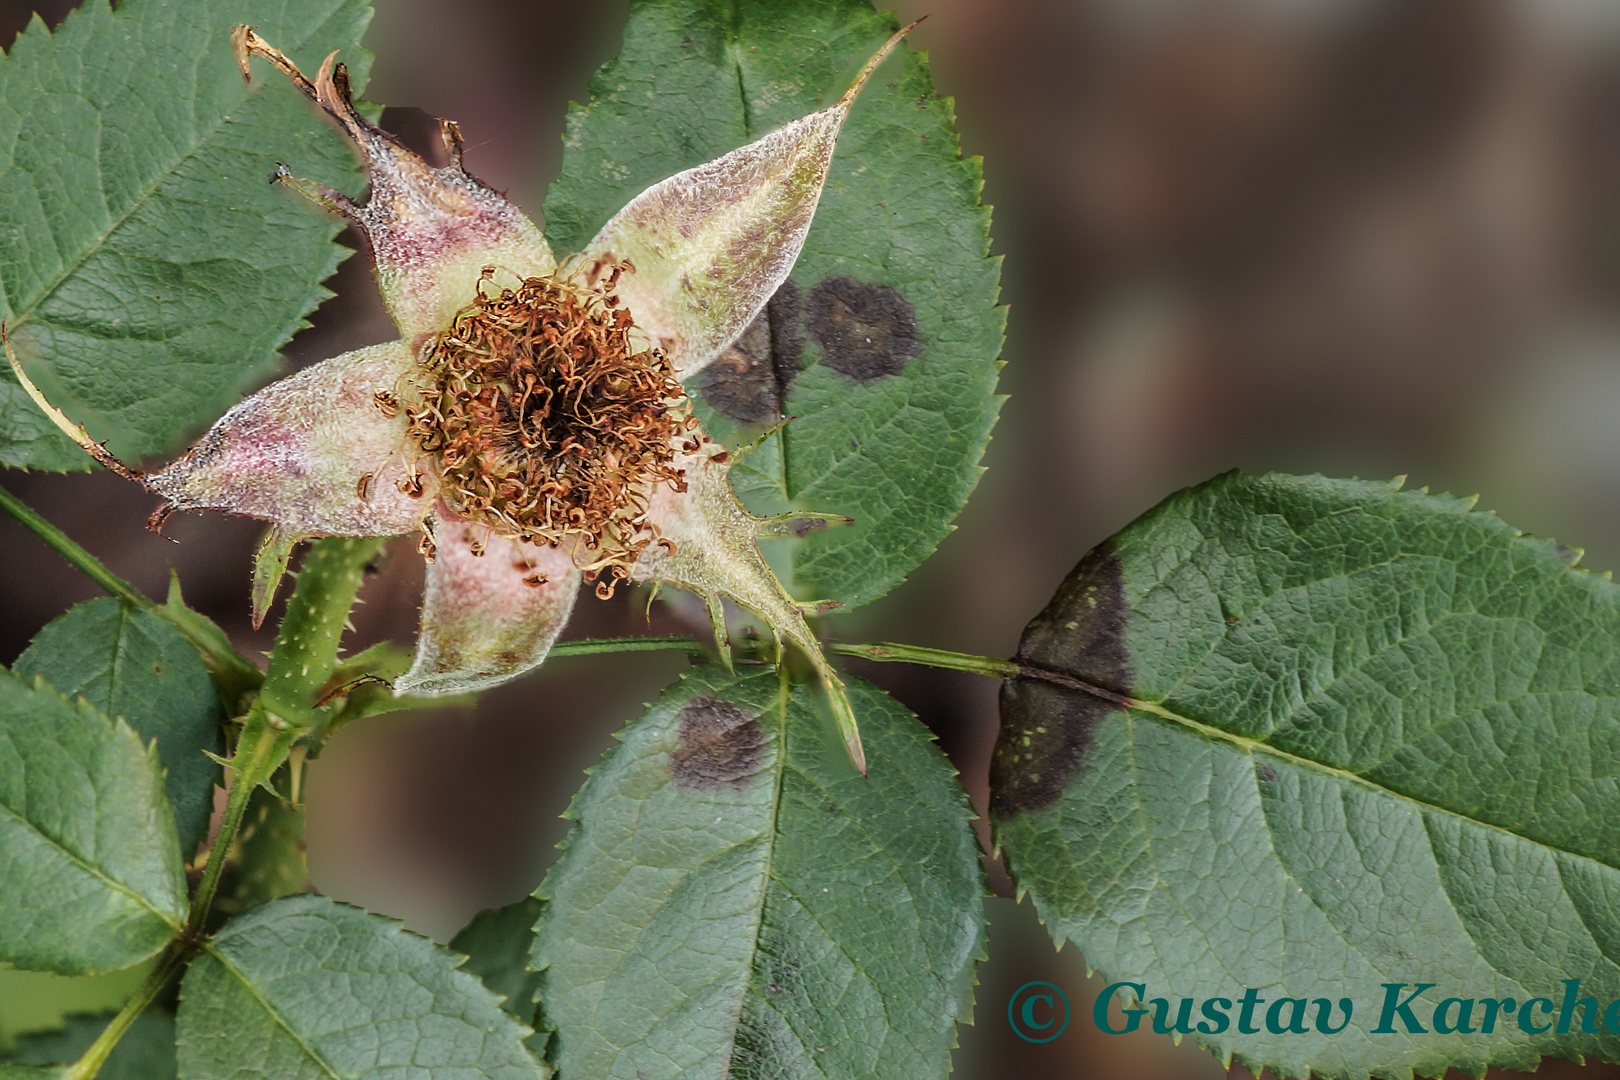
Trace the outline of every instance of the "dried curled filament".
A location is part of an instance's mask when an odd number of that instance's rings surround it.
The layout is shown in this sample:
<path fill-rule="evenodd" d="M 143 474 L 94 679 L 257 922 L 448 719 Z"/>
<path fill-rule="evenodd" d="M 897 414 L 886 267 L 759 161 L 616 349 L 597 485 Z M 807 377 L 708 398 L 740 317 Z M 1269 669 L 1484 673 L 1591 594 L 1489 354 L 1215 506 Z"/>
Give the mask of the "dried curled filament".
<path fill-rule="evenodd" d="M 589 287 L 572 278 L 528 278 L 514 288 L 486 291 L 495 271 L 486 267 L 476 298 L 422 354 L 418 383 L 407 404 L 379 397 L 378 408 L 403 408 L 414 452 L 436 460 L 443 496 L 455 512 L 505 538 L 559 547 L 566 543 L 583 570 L 603 576 L 597 592 L 608 594 L 644 549 L 661 538 L 646 517 L 652 490 L 662 482 L 678 492 L 686 489 L 685 473 L 673 463 L 682 448 L 696 440 L 697 421 L 669 362 L 659 349 L 631 351 L 632 319 L 612 291 L 625 267 L 617 266 Z"/>

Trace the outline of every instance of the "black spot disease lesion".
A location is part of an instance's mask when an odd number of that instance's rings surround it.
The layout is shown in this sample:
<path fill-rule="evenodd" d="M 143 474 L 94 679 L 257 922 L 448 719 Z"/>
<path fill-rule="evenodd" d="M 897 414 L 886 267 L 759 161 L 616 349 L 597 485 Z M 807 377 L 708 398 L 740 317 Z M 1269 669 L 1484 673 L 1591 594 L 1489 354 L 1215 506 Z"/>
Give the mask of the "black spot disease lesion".
<path fill-rule="evenodd" d="M 902 373 L 907 362 L 922 351 L 914 309 L 897 291 L 887 285 L 863 283 L 847 276 L 827 277 L 812 289 L 806 308 L 806 321 L 810 334 L 823 349 L 822 364 L 862 384 Z"/>
<path fill-rule="evenodd" d="M 677 719 L 677 746 L 671 757 L 671 774 L 676 785 L 687 790 L 710 792 L 726 788 L 741 790 L 759 771 L 767 738 L 756 717 L 732 704 L 705 694 L 689 701 L 682 709 Z"/>
<path fill-rule="evenodd" d="M 780 397 L 771 363 L 770 338 L 766 315 L 762 313 L 735 342 L 698 374 L 697 385 L 703 397 L 711 407 L 742 424 L 757 424 L 774 420 L 780 413 Z"/>
<path fill-rule="evenodd" d="M 847 276 L 833 276 L 810 288 L 808 299 L 792 280 L 785 280 L 760 314 L 695 380 L 697 390 L 713 409 L 744 425 L 773 423 L 781 414 L 791 386 L 803 368 L 805 343 L 813 338 L 821 350 L 820 363 L 862 385 L 901 373 L 909 361 L 923 351 L 914 309 L 893 287 L 864 283 Z"/>
<path fill-rule="evenodd" d="M 1056 803 L 1075 774 L 1084 767 L 1098 724 L 1123 709 L 1119 699 L 1130 698 L 1135 686 L 1124 635 L 1129 611 L 1124 597 L 1123 566 L 1111 543 L 1105 542 L 1086 555 L 1060 586 L 1050 603 L 1026 628 L 1015 660 L 1033 672 L 1049 673 L 1054 677 L 1023 676 L 1003 681 L 1001 696 L 1001 728 L 991 765 L 990 809 L 999 820 Z"/>
<path fill-rule="evenodd" d="M 739 423 L 752 425 L 773 422 L 779 417 L 788 388 L 800 369 L 805 338 L 801 323 L 800 289 L 790 280 L 784 281 L 765 308 L 736 341 L 697 376 L 697 387 L 710 406 Z"/>

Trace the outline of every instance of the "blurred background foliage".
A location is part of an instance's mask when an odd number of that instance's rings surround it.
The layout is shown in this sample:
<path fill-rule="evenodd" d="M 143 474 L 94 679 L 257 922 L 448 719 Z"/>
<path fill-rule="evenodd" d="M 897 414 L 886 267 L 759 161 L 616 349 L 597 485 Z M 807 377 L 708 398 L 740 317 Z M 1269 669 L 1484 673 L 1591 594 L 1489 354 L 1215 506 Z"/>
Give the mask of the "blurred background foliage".
<path fill-rule="evenodd" d="M 1002 657 L 1081 553 L 1174 490 L 1230 468 L 1384 477 L 1470 494 L 1520 528 L 1587 548 L 1586 566 L 1620 566 L 1620 4 L 1599 0 L 904 0 L 899 17 L 931 16 L 910 42 L 929 51 L 939 92 L 955 96 L 965 151 L 983 155 L 1010 317 L 1003 388 L 1009 394 L 979 491 L 941 551 L 887 600 L 834 625 L 843 639 L 889 639 Z M 467 708 L 378 718 L 344 733 L 309 772 L 310 860 L 316 886 L 446 940 L 476 909 L 517 899 L 537 883 L 581 772 L 685 661 L 645 655 L 561 660 Z M 536 212 L 558 167 L 565 105 L 616 49 L 625 5 L 534 0 L 376 0 L 370 99 L 389 104 L 382 121 L 413 146 L 428 147 L 439 115 L 462 124 L 470 170 Z M 1101 987 L 1071 950 L 1055 957 L 1026 905 L 993 902 L 992 954 L 956 1074 L 968 1077 L 1221 1077 L 1218 1062 L 1160 1036 L 1100 1036 L 1089 1022 L 1089 999 Z M 108 475 L 7 475 L 3 482 L 153 596 L 176 567 L 188 598 L 251 649 L 270 644 L 248 626 L 248 571 L 259 524 L 215 515 L 176 516 L 166 542 L 144 531 L 152 497 Z M 980 807 L 997 726 L 993 683 L 940 671 L 857 665 L 937 730 Z M 96 590 L 20 529 L 0 521 L 0 662 L 10 663 L 45 622 Z M 393 336 L 362 258 L 350 259 L 329 285 L 336 293 L 286 351 L 292 367 Z M 408 537 L 356 611 L 354 645 L 414 634 L 421 568 Z M 1076 1014 L 1065 1037 L 1043 1047 L 1018 1042 L 1004 1021 L 1007 995 L 1033 978 L 1068 989 Z M 583 598 L 569 637 L 645 632 L 644 596 L 622 592 L 613 602 Z M 21 976 L 0 973 L 0 1036 L 37 1024 L 43 990 Z M 74 3 L 0 0 L 0 43 L 8 44 L 35 9 L 54 26 Z M 651 632 L 705 632 L 701 607 L 657 605 Z M 1548 1062 L 1539 1076 L 1620 1076 L 1619 1069 Z M 990 863 L 991 887 L 1010 896 L 1008 879 Z"/>

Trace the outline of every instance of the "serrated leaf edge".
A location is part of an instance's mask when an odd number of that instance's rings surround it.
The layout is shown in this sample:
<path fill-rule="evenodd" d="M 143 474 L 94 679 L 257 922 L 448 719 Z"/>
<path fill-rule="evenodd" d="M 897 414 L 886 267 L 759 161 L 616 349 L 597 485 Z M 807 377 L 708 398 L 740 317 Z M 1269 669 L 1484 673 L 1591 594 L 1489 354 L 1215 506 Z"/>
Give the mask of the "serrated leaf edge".
<path fill-rule="evenodd" d="M 1528 533 L 1505 522 L 1496 511 L 1476 509 L 1480 495 L 1459 496 L 1446 492 L 1431 492 L 1427 486 L 1408 490 L 1405 473 L 1381 482 L 1327 477 L 1321 472 L 1299 475 L 1270 472 L 1255 476 L 1233 468 L 1202 484 L 1185 487 L 1165 500 L 1165 504 L 1200 488 L 1247 478 L 1272 483 L 1303 480 L 1382 487 L 1394 497 L 1433 505 L 1437 510 L 1480 522 L 1483 526 L 1506 533 L 1510 542 L 1523 543 L 1600 587 L 1620 588 L 1612 581 L 1612 571 L 1597 572 L 1560 556 L 1559 549 L 1575 551 L 1550 538 Z M 1130 708 L 1182 726 L 1212 741 L 1226 741 L 1254 758 L 1257 749 L 1298 767 L 1323 772 L 1420 808 L 1497 832 L 1568 858 L 1582 860 L 1620 873 L 1620 867 L 1590 856 L 1573 852 L 1402 793 L 1336 767 L 1299 757 L 1261 742 L 1183 717 L 1150 702 L 1134 701 Z M 1402 1069 L 1355 1072 L 1322 1071 L 1320 1066 L 1308 1064 L 1300 1074 L 1260 1056 L 1249 1057 L 1233 1048 L 1218 1054 L 1207 1041 L 1193 1034 L 1193 1043 L 1216 1057 L 1228 1069 L 1234 1059 L 1257 1076 L 1265 1069 L 1282 1078 L 1319 1076 L 1333 1080 L 1363 1080 L 1372 1076 L 1385 1080 L 1412 1080 L 1416 1076 L 1439 1075 L 1452 1068 L 1478 1078 L 1492 1067 L 1534 1070 L 1546 1056 L 1581 1062 L 1586 1059 L 1576 1051 L 1572 1057 L 1539 1052 L 1527 1042 L 1509 1050 L 1525 1051 L 1524 1055 L 1458 1062 L 1443 1057 L 1419 1060 Z M 1064 943 L 1073 943 L 1084 959 L 1084 949 L 1070 938 L 1058 936 L 1041 899 L 1020 879 L 1016 860 L 1005 853 L 1001 843 L 1001 823 L 992 818 L 993 854 L 1001 859 L 1015 886 L 1015 903 L 1030 895 L 1038 919 L 1060 952 Z M 1111 982 L 1117 975 L 1085 961 L 1086 976 L 1099 972 Z"/>
<path fill-rule="evenodd" d="M 154 797 L 155 808 L 163 811 L 168 825 L 167 836 L 175 836 L 174 816 L 164 784 L 165 771 L 157 754 L 155 740 L 148 744 L 122 717 L 112 719 L 81 696 L 69 698 L 39 676 L 35 676 L 29 689 L 33 693 L 51 698 L 87 718 L 111 728 L 114 737 L 133 745 L 138 755 L 148 766 L 146 778 L 152 787 L 148 794 Z M 174 894 L 181 904 L 179 912 L 172 914 L 161 910 L 129 886 L 111 877 L 100 868 L 93 865 L 27 820 L 19 817 L 7 807 L 0 805 L 0 813 L 20 822 L 24 828 L 46 839 L 63 857 L 112 890 L 126 896 L 177 933 L 182 930 L 190 907 L 183 886 L 184 882 L 177 835 L 172 846 L 174 858 L 171 862 L 172 885 L 179 885 Z M 131 963 L 143 962 L 160 949 Z"/>

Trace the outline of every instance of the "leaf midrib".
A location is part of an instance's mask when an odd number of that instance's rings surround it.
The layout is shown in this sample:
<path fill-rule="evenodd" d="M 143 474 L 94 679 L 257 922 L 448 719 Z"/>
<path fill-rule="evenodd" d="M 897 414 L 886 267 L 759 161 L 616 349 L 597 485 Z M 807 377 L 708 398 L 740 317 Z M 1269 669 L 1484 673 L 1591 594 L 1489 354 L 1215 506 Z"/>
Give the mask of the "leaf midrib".
<path fill-rule="evenodd" d="M 216 941 L 208 940 L 204 947 L 209 956 L 219 963 L 224 970 L 231 975 L 277 1025 L 284 1030 L 311 1062 L 318 1066 L 325 1075 L 333 1080 L 345 1080 L 289 1022 L 282 1012 L 268 1001 L 241 969 L 231 962 L 219 948 Z"/>
<path fill-rule="evenodd" d="M 1034 677 L 1056 676 L 1056 683 L 1097 695 L 1109 701 L 1183 725 L 1209 738 L 1225 741 L 1252 754 L 1260 750 L 1279 760 L 1316 771 L 1404 801 L 1548 850 L 1619 871 L 1620 865 L 1534 838 L 1505 826 L 1479 819 L 1367 778 L 1363 774 L 1285 751 L 1262 739 L 1253 739 L 1176 713 L 1160 703 L 1124 696 L 1069 672 L 1025 665 L 1025 673 Z M 1163 701 L 1173 697 L 1228 638 L 1223 633 L 1163 692 Z M 1290 726 L 1297 728 L 1296 720 L 1308 702 L 1319 698 L 1328 687 L 1321 688 L 1305 702 L 1299 703 L 1265 734 L 1267 740 Z M 1392 566 L 1404 559 L 1422 555 L 1417 552 L 1403 552 L 1356 569 L 1357 574 L 1373 569 Z M 1268 595 L 1255 610 L 1287 593 L 1325 579 L 1317 579 Z M 1198 551 L 1215 538 L 1208 533 L 1203 533 Z M 1442 620 L 1458 615 L 1483 613 L 1448 611 Z M 1392 753 L 1368 766 L 1373 768 L 1388 762 Z M 1399 644 L 1393 642 L 1377 650 L 1380 655 Z M 1153 589 L 1165 587 L 1163 576 L 1154 584 Z M 1368 660 L 1363 660 L 1354 667 L 1358 671 Z M 1424 630 L 1432 632 L 1433 623 Z M 1455 716 L 1444 723 L 1455 722 Z"/>
<path fill-rule="evenodd" d="M 1620 867 L 1595 856 L 1571 850 L 1498 824 L 1480 819 L 1371 780 L 1355 772 L 1286 751 L 1266 742 L 1248 738 L 1176 713 L 1156 703 L 1134 699 L 1128 699 L 1127 708 L 1180 725 L 1211 740 L 1226 742 L 1250 754 L 1263 753 L 1296 767 L 1312 770 L 1436 813 L 1528 843 L 1549 851 L 1593 863 L 1620 872 Z M 1112 693 L 1104 692 L 1111 699 Z"/>
<path fill-rule="evenodd" d="M 749 952 L 745 977 L 735 1011 L 730 1020 L 726 1051 L 727 1072 L 729 1076 L 736 1059 L 736 1040 L 750 996 L 759 993 L 756 984 L 757 966 L 764 912 L 771 884 L 775 879 L 774 867 L 779 839 L 777 824 L 780 814 L 788 756 L 787 733 L 787 713 L 790 700 L 790 687 L 780 678 L 772 706 L 777 723 L 777 747 L 773 779 L 774 787 L 765 835 L 766 845 L 764 865 L 761 869 L 758 904 L 753 913 Z"/>
<path fill-rule="evenodd" d="M 11 330 L 28 324 L 33 313 L 73 277 L 90 257 L 106 247 L 110 238 L 139 210 L 146 206 L 159 188 L 179 171 L 180 167 L 195 157 L 219 130 L 231 122 L 238 105 L 231 109 L 223 110 L 216 121 L 193 141 L 190 149 L 157 174 L 153 182 L 145 186 L 122 213 L 112 219 L 107 227 L 46 287 L 27 306 L 13 310 L 10 325 Z M 296 41 L 291 48 L 302 47 L 329 23 L 337 10 L 349 0 L 334 0 L 308 34 Z M 252 100 L 263 92 L 269 83 L 263 80 L 247 88 L 242 102 Z M 110 17 L 115 20 L 120 16 L 115 10 Z M 101 159 L 98 152 L 97 166 L 100 170 Z"/>
<path fill-rule="evenodd" d="M 126 896 L 176 932 L 182 930 L 182 923 L 157 907 L 147 898 L 111 876 L 42 830 L 33 822 L 5 803 L 0 802 L 0 811 L 46 842 L 54 850 L 89 876 L 99 881 L 111 890 Z"/>

